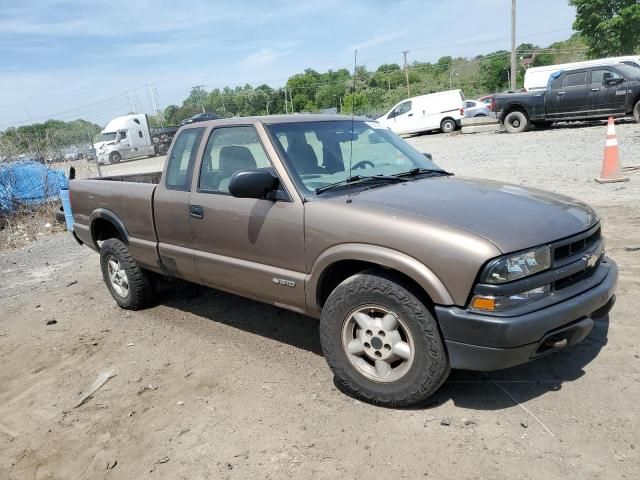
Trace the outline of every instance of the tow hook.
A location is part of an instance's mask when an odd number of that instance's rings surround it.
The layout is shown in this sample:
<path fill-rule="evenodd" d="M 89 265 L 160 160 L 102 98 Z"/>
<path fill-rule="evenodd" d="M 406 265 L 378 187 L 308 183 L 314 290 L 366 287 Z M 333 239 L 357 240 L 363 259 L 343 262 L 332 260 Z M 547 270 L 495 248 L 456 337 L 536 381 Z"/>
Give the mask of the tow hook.
<path fill-rule="evenodd" d="M 552 337 L 546 340 L 545 340 L 544 344 L 549 347 L 556 349 L 563 348 L 567 346 L 568 342 L 567 338 L 559 339 Z"/>

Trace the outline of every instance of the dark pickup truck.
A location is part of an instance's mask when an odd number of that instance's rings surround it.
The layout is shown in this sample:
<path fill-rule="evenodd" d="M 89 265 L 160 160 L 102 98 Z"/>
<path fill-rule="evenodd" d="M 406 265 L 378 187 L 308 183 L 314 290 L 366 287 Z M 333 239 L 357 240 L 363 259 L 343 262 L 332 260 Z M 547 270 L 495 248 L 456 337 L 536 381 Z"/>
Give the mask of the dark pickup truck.
<path fill-rule="evenodd" d="M 75 238 L 100 253 L 103 278 L 116 303 L 126 309 L 140 309 L 152 303 L 155 281 L 161 276 L 176 277 L 320 318 L 320 335 L 324 355 L 342 388 L 364 399 L 388 406 L 406 406 L 424 401 L 446 380 L 450 369 L 494 370 L 527 362 L 577 343 L 588 334 L 597 318 L 613 306 L 617 265 L 605 255 L 599 217 L 588 205 L 561 195 L 499 182 L 452 176 L 376 121 L 338 116 L 292 115 L 214 120 L 182 126 L 173 141 L 163 172 L 73 181 L 69 182 Z"/>
<path fill-rule="evenodd" d="M 520 133 L 528 130 L 531 125 L 541 128 L 549 127 L 554 121 L 565 121 L 603 119 L 611 116 L 622 117 L 633 114 L 636 122 L 640 122 L 640 68 L 619 64 L 588 67 L 563 71 L 554 74 L 546 90 L 498 95 L 494 97 L 496 113 L 508 133 Z"/>

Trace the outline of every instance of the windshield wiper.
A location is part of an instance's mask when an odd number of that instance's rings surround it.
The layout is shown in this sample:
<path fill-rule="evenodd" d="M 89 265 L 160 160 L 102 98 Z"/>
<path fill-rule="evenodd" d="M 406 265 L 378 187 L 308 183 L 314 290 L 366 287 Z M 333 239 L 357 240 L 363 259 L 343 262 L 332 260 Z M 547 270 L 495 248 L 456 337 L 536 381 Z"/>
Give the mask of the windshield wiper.
<path fill-rule="evenodd" d="M 437 174 L 447 176 L 453 175 L 453 173 L 440 169 L 416 168 L 403 172 L 393 175 L 397 177 L 395 178 L 401 177 L 405 177 L 410 176 L 414 177 L 418 175 L 425 174 Z"/>
<path fill-rule="evenodd" d="M 340 181 L 320 187 L 315 189 L 315 193 L 318 194 L 328 190 L 346 185 L 353 183 L 365 181 L 379 181 L 395 183 L 402 182 L 406 182 L 407 180 L 398 176 L 376 175 L 371 176 L 355 175 Z"/>

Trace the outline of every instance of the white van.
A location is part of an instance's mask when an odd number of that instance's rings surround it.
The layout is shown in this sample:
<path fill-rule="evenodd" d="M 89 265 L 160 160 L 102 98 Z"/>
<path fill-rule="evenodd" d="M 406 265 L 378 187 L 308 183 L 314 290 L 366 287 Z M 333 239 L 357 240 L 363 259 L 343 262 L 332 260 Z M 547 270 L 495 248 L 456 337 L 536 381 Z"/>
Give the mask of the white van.
<path fill-rule="evenodd" d="M 464 114 L 464 96 L 461 90 L 451 90 L 413 97 L 400 102 L 384 115 L 378 118 L 378 122 L 399 134 L 408 134 L 436 130 L 440 130 L 444 133 L 449 133 L 459 126 Z"/>
<path fill-rule="evenodd" d="M 525 73 L 524 82 L 524 87 L 527 91 L 536 90 L 542 90 L 546 89 L 550 75 L 557 71 L 585 67 L 623 63 L 635 67 L 640 68 L 640 55 L 631 56 L 613 57 L 570 63 L 528 68 Z"/>

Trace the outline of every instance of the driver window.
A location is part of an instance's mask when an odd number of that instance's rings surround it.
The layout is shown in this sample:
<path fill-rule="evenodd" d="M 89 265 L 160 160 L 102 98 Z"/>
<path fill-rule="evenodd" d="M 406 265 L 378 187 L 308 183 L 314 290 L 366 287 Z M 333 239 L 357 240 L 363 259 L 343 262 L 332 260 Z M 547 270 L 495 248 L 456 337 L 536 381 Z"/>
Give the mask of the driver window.
<path fill-rule="evenodd" d="M 270 162 L 254 127 L 250 126 L 239 126 L 237 127 L 223 127 L 214 129 L 207 143 L 201 166 L 198 187 L 202 191 L 229 194 L 228 185 L 232 175 L 239 170 L 246 170 L 260 168 L 271 168 Z"/>
<path fill-rule="evenodd" d="M 410 101 L 405 101 L 397 106 L 389 115 L 388 118 L 393 118 L 406 113 L 410 111 L 411 109 L 412 102 Z"/>
<path fill-rule="evenodd" d="M 591 84 L 605 84 L 606 80 L 610 79 L 623 78 L 617 73 L 607 69 L 600 69 L 598 70 L 593 70 L 591 74 Z"/>
<path fill-rule="evenodd" d="M 125 131 L 120 131 L 120 135 L 119 136 L 120 140 L 126 139 L 127 137 L 127 132 Z"/>

